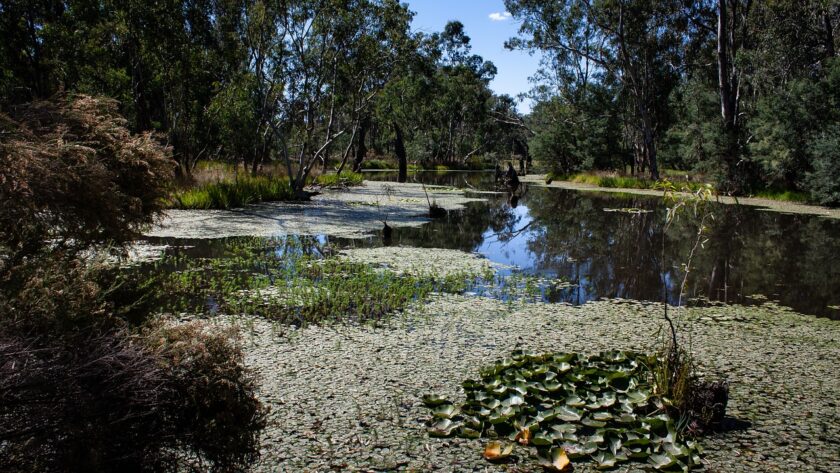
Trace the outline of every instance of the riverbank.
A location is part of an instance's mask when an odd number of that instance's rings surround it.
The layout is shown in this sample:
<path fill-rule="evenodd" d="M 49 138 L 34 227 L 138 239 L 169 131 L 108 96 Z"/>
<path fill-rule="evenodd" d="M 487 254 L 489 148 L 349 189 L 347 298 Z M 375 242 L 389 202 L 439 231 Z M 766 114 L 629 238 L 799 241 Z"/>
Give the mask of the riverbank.
<path fill-rule="evenodd" d="M 721 196 L 716 199 L 719 203 L 731 205 L 744 205 L 758 207 L 762 210 L 784 213 L 813 215 L 840 220 L 840 208 L 831 208 L 788 201 L 784 201 L 753 197 L 743 197 L 739 198 L 726 196 Z M 528 175 L 520 177 L 521 181 L 533 185 L 572 190 L 604 192 L 654 196 L 661 196 L 663 191 L 648 189 L 603 187 L 590 184 L 567 181 L 553 181 L 549 184 L 545 184 L 545 177 L 541 175 Z"/>
<path fill-rule="evenodd" d="M 260 398 L 272 408 L 269 426 L 263 437 L 263 458 L 254 471 L 540 471 L 527 455 L 519 455 L 519 463 L 494 465 L 482 460 L 483 440 L 429 438 L 424 423 L 430 415 L 420 396 L 434 392 L 456 400 L 464 397 L 459 383 L 478 374 L 478 369 L 517 349 L 590 353 L 612 349 L 650 351 L 655 331 L 662 326 L 660 305 L 619 300 L 590 303 L 579 307 L 538 303 L 508 303 L 486 298 L 445 295 L 413 308 L 384 327 L 341 325 L 290 330 L 261 319 L 234 317 L 223 322 L 242 326 L 248 365 L 260 375 Z M 759 307 L 727 306 L 682 310 L 681 320 L 692 320 L 693 347 L 702 372 L 731 381 L 728 431 L 701 439 L 707 471 L 733 472 L 840 471 L 837 440 L 840 436 L 840 413 L 834 395 L 840 388 L 835 366 L 840 353 L 840 323 L 800 315 L 771 303 Z M 574 464 L 577 472 L 595 471 L 588 462 Z M 630 471 L 637 471 L 645 465 L 630 465 Z"/>

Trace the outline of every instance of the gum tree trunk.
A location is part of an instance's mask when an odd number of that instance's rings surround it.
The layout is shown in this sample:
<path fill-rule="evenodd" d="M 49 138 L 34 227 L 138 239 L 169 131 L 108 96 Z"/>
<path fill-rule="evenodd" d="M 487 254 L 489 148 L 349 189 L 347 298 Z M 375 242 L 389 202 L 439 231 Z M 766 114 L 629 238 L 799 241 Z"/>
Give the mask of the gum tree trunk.
<path fill-rule="evenodd" d="M 403 183 L 407 181 L 407 159 L 403 135 L 401 128 L 396 122 L 394 122 L 395 140 L 394 147 L 395 145 L 395 153 L 398 159 L 399 169 L 398 182 Z"/>

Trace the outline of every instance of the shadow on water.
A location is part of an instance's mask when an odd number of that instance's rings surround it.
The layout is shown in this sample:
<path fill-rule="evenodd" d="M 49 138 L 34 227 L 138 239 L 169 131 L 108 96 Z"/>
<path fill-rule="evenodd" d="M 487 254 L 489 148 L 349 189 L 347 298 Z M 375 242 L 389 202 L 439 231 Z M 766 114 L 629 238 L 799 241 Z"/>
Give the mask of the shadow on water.
<path fill-rule="evenodd" d="M 572 287 L 558 287 L 543 295 L 548 301 L 578 304 L 601 298 L 619 298 L 661 301 L 661 281 L 665 279 L 670 303 L 678 303 L 683 263 L 693 244 L 695 231 L 687 221 L 676 221 L 666 238 L 665 275 L 660 274 L 663 210 L 659 197 L 583 192 L 530 186 L 513 208 L 504 193 L 481 195 L 489 200 L 471 203 L 464 209 L 418 227 L 394 227 L 389 245 L 457 249 L 478 254 L 527 274 L 570 281 Z M 696 255 L 684 298 L 691 303 L 758 303 L 765 299 L 773 300 L 803 313 L 840 319 L 840 221 L 805 215 L 787 215 L 744 206 L 717 205 L 705 247 Z M 492 172 L 417 172 L 409 175 L 409 181 L 487 191 L 494 187 Z M 315 246 L 382 246 L 380 235 L 365 239 L 349 240 L 317 236 Z M 221 254 L 224 242 L 209 240 L 181 241 L 177 244 L 195 245 L 185 251 L 194 256 Z M 374 180 L 396 180 L 396 173 L 378 172 L 365 176 Z M 638 208 L 651 212 L 629 214 L 604 209 Z"/>

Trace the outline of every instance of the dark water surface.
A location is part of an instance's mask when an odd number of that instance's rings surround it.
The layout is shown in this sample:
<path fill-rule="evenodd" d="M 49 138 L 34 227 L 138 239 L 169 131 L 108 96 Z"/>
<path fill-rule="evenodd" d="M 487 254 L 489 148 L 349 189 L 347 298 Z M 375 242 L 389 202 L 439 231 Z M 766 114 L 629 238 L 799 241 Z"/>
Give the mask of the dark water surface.
<path fill-rule="evenodd" d="M 663 280 L 670 303 L 678 303 L 684 264 L 696 240 L 696 230 L 686 218 L 676 222 L 665 237 L 664 262 L 662 255 L 662 233 L 665 210 L 660 198 L 625 194 L 584 192 L 530 186 L 514 208 L 503 194 L 482 194 L 490 200 L 468 204 L 466 209 L 419 227 L 394 229 L 393 245 L 458 249 L 481 254 L 495 262 L 513 266 L 525 273 L 564 279 L 574 286 L 546 294 L 547 300 L 577 304 L 600 298 L 620 298 L 661 301 Z M 697 248 L 682 303 L 714 302 L 755 303 L 768 298 L 807 314 L 840 319 L 840 221 L 808 215 L 787 215 L 746 206 L 716 205 L 704 248 Z M 493 189 L 493 174 L 476 172 L 423 172 L 411 174 L 410 180 L 477 190 Z M 381 246 L 379 235 L 360 240 L 341 240 L 325 237 L 316 238 L 322 243 L 330 242 L 343 246 Z M 221 242 L 195 240 L 191 254 L 206 256 L 221 252 Z M 396 172 L 370 172 L 366 178 L 374 180 L 396 180 Z M 652 212 L 631 214 L 604 209 L 638 208 Z"/>

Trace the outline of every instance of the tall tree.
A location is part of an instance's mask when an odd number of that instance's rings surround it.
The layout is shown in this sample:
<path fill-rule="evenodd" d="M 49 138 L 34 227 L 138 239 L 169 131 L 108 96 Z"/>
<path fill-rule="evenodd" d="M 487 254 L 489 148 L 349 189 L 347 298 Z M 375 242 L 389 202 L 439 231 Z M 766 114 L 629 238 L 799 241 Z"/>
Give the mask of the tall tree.
<path fill-rule="evenodd" d="M 531 0 L 506 0 L 505 5 L 515 18 L 521 21 L 520 36 L 509 41 L 507 47 L 540 50 L 548 53 L 559 71 L 558 77 L 577 81 L 572 91 L 584 86 L 591 79 L 606 83 L 615 82 L 621 86 L 619 93 L 627 97 L 632 119 L 630 123 L 639 167 L 648 169 L 655 180 L 659 177 L 656 146 L 659 134 L 664 127 L 663 114 L 667 112 L 667 98 L 677 81 L 684 37 L 685 25 L 675 19 L 681 4 L 676 1 L 659 2 L 644 0 L 569 0 L 550 2 Z"/>

